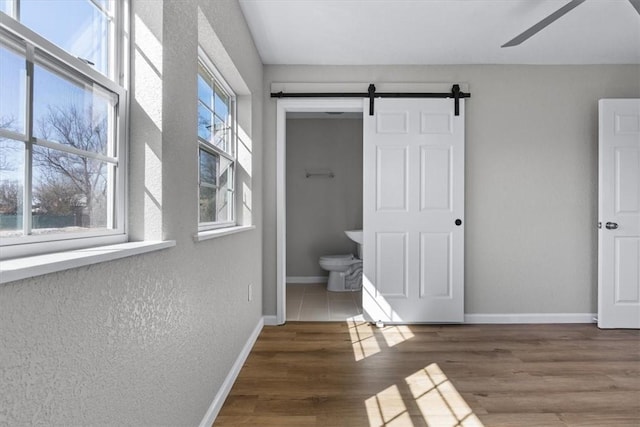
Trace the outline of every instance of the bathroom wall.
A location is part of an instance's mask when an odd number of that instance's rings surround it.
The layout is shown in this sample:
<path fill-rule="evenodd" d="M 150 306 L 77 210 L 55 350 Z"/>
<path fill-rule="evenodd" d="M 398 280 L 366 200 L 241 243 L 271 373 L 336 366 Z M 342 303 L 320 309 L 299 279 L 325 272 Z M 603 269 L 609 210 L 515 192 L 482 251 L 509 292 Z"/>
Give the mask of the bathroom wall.
<path fill-rule="evenodd" d="M 131 2 L 131 129 L 129 161 L 130 227 L 132 239 L 176 240 L 174 248 L 0 285 L 0 425 L 95 426 L 198 426 L 245 343 L 262 318 L 261 274 L 262 65 L 237 1 L 181 0 L 136 0 Z M 197 191 L 197 48 L 200 41 L 224 74 L 231 76 L 241 98 L 240 125 L 243 132 L 242 172 L 244 209 L 250 208 L 254 230 L 196 243 L 198 198 Z M 253 284 L 253 301 L 247 301 L 247 284 Z"/>
<path fill-rule="evenodd" d="M 360 82 L 364 92 L 368 83 L 455 82 L 468 83 L 472 96 L 466 103 L 465 312 L 477 314 L 545 313 L 595 313 L 597 308 L 597 186 L 598 98 L 640 97 L 640 65 L 573 65 L 569 66 L 493 65 L 453 65 L 449 66 L 266 66 L 264 76 L 265 98 L 265 161 L 264 314 L 276 314 L 275 158 L 275 129 L 276 101 L 267 97 L 272 82 Z"/>
<path fill-rule="evenodd" d="M 356 253 L 356 244 L 346 237 L 344 230 L 362 228 L 362 119 L 333 118 L 329 119 L 287 119 L 286 159 L 287 169 L 286 189 L 287 215 L 287 277 L 315 277 L 329 275 L 317 264 L 320 256 Z M 334 173 L 334 178 L 320 177 L 306 177 L 306 171 L 328 170 Z"/>

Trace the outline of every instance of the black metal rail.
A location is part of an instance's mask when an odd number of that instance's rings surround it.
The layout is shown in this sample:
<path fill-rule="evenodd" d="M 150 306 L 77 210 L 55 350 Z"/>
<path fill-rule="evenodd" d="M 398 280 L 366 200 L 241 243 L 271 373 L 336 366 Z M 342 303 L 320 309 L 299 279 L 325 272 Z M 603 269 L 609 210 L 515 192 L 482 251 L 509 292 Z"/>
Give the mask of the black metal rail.
<path fill-rule="evenodd" d="M 329 93 L 285 93 L 281 91 L 276 93 L 271 93 L 272 98 L 369 98 L 369 115 L 374 115 L 374 98 L 450 98 L 454 99 L 454 114 L 459 117 L 459 99 L 464 98 L 470 98 L 472 94 L 462 92 L 458 84 L 453 84 L 451 92 L 434 93 L 430 92 L 417 93 L 387 92 L 376 92 L 375 85 L 370 83 L 367 93 L 356 93 L 352 92 L 340 93 L 335 92 Z"/>

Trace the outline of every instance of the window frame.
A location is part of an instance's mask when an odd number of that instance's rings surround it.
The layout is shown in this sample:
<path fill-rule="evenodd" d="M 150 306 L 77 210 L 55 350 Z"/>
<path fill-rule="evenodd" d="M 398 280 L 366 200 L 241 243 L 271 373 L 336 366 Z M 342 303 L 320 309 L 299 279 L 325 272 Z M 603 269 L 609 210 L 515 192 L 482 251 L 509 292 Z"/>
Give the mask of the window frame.
<path fill-rule="evenodd" d="M 232 154 L 216 146 L 212 143 L 200 137 L 199 132 L 197 132 L 198 148 L 196 157 L 198 168 L 197 193 L 198 213 L 198 232 L 201 232 L 237 226 L 236 180 L 237 164 L 237 152 L 238 148 L 237 135 L 237 96 L 202 48 L 198 45 L 198 62 L 210 75 L 213 79 L 214 85 L 211 89 L 215 93 L 215 84 L 219 87 L 229 99 L 230 137 L 230 146 Z M 232 170 L 231 177 L 231 186 L 227 190 L 229 194 L 230 208 L 230 219 L 225 221 L 216 221 L 202 222 L 200 218 L 200 188 L 202 184 L 200 169 L 200 152 L 201 150 L 219 157 L 223 157 L 230 162 Z M 199 95 L 196 102 L 199 107 L 200 101 Z M 214 123 L 215 121 L 215 111 L 211 111 L 214 113 Z M 199 70 L 197 76 L 201 76 Z"/>
<path fill-rule="evenodd" d="M 26 78 L 25 84 L 26 94 L 24 117 L 24 134 L 0 128 L 0 137 L 15 140 L 25 144 L 24 181 L 22 196 L 23 202 L 23 232 L 32 229 L 32 187 L 33 155 L 29 153 L 33 146 L 39 146 L 106 162 L 108 170 L 114 168 L 115 172 L 108 182 L 108 206 L 115 203 L 115 209 L 107 209 L 107 226 L 113 223 L 113 228 L 67 233 L 63 232 L 41 235 L 25 234 L 14 237 L 3 237 L 0 241 L 0 260 L 126 242 L 128 238 L 127 218 L 128 140 L 127 130 L 129 109 L 128 78 L 124 68 L 126 49 L 125 19 L 129 3 L 125 0 L 114 0 L 109 35 L 109 77 L 103 74 L 81 59 L 76 57 L 5 13 L 0 12 L 0 39 L 11 49 L 17 48 L 24 51 Z M 34 107 L 33 93 L 34 83 L 34 70 L 38 66 L 73 84 L 79 83 L 114 95 L 116 99 L 113 108 L 113 117 L 108 119 L 113 142 L 106 154 L 86 152 L 57 143 L 34 137 L 32 112 Z M 13 0 L 13 9 L 19 17 L 19 0 Z M 99 7 L 94 0 L 89 0 L 93 4 Z"/>

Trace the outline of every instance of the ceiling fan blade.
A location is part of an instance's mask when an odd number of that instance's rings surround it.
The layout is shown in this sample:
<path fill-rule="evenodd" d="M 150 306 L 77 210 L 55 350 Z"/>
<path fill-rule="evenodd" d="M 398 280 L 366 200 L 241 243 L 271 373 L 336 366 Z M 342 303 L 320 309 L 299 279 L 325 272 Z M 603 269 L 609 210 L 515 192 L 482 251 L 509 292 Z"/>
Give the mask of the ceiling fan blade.
<path fill-rule="evenodd" d="M 586 0 L 573 0 L 551 14 L 500 47 L 508 47 L 517 46 L 537 33 L 585 1 Z M 629 0 L 636 8 L 636 3 L 640 3 L 640 0 Z"/>
<path fill-rule="evenodd" d="M 640 0 L 629 0 L 629 1 L 639 14 L 640 14 Z"/>

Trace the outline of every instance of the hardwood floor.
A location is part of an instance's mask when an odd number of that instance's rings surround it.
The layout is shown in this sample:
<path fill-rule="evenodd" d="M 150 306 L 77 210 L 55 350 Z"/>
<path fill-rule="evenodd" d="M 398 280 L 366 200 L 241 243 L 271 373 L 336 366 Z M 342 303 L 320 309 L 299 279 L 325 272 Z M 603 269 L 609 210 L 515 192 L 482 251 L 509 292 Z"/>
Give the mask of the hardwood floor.
<path fill-rule="evenodd" d="M 640 426 L 640 330 L 600 330 L 594 325 L 506 325 L 390 326 L 380 329 L 365 323 L 328 323 L 290 322 L 283 326 L 265 327 L 241 372 L 214 425 L 219 426 L 349 426 L 593 426 Z"/>

